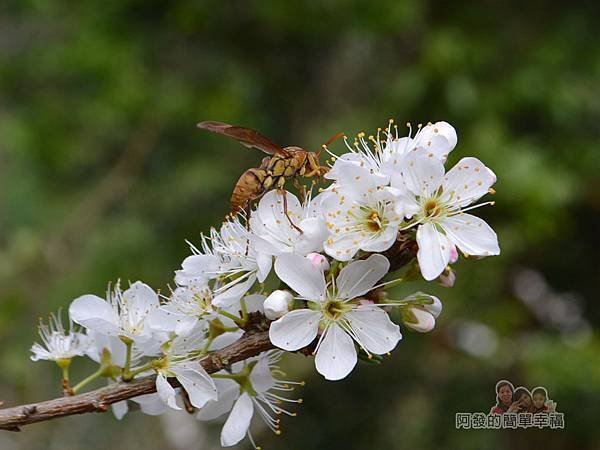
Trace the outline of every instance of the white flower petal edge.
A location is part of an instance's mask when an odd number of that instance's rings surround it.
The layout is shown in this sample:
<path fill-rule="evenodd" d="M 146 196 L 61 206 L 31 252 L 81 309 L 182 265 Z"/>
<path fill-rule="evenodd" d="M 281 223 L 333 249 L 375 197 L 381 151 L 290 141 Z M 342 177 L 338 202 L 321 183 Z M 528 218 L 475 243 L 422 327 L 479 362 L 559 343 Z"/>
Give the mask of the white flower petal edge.
<path fill-rule="evenodd" d="M 401 171 L 399 177 L 393 177 L 392 183 L 398 191 L 397 195 L 404 195 L 406 203 L 406 210 L 414 221 L 413 225 L 417 225 L 418 259 L 423 276 L 427 280 L 432 280 L 438 277 L 450 261 L 454 244 L 466 254 L 481 256 L 497 255 L 500 251 L 496 234 L 484 221 L 464 212 L 487 203 L 466 207 L 488 192 L 491 186 L 496 180 L 495 174 L 476 158 L 463 158 L 445 175 L 442 161 L 419 147 L 408 155 L 406 165 Z"/>
<path fill-rule="evenodd" d="M 74 322 L 91 330 L 101 333 L 111 335 L 117 335 L 119 331 L 119 319 L 117 313 L 109 303 L 97 296 L 88 294 L 79 297 L 72 302 L 69 308 L 69 315 Z"/>
<path fill-rule="evenodd" d="M 369 352 L 380 355 L 389 352 L 394 349 L 402 337 L 398 325 L 393 323 L 386 312 L 375 306 L 363 305 L 347 313 L 346 316 L 350 325 L 360 344 Z"/>
<path fill-rule="evenodd" d="M 328 380 L 333 381 L 339 380 L 345 377 L 352 371 L 356 364 L 357 360 L 357 355 L 352 338 L 336 324 L 332 324 L 325 332 L 325 335 L 320 344 L 315 357 L 316 370 Z"/>
<path fill-rule="evenodd" d="M 158 394 L 154 393 L 155 394 L 147 394 L 132 398 L 132 401 L 139 404 L 141 411 L 145 414 L 153 416 L 157 416 L 163 414 L 168 411 L 168 407 L 160 397 Z"/>
<path fill-rule="evenodd" d="M 189 396 L 191 405 L 201 409 L 209 400 L 217 400 L 217 389 L 211 377 L 198 363 L 194 364 L 187 363 L 175 366 L 172 369 L 175 374 L 177 379 L 185 389 Z"/>
<path fill-rule="evenodd" d="M 497 236 L 491 227 L 483 220 L 475 216 L 465 213 L 443 219 L 441 225 L 446 233 L 451 242 L 455 244 L 465 254 L 477 256 L 485 256 L 498 255 L 500 252 Z"/>
<path fill-rule="evenodd" d="M 204 407 L 202 407 L 195 417 L 199 420 L 206 421 L 214 419 L 221 416 L 231 410 L 232 406 L 239 395 L 240 390 L 239 386 L 235 381 L 227 379 L 216 379 L 215 384 L 218 390 L 218 400 L 209 401 Z"/>
<path fill-rule="evenodd" d="M 300 295 L 305 298 L 317 301 L 323 298 L 326 288 L 326 284 L 323 272 L 317 268 L 306 258 L 302 256 L 294 254 L 283 254 L 278 257 L 275 263 L 275 271 L 279 278 Z"/>
<path fill-rule="evenodd" d="M 269 331 L 269 336 L 272 344 L 284 350 L 293 351 L 304 347 L 311 343 L 316 337 L 318 332 L 320 313 L 309 309 L 300 309 L 289 312 L 271 324 Z"/>
<path fill-rule="evenodd" d="M 147 285 L 139 281 L 135 281 L 127 290 L 122 293 L 127 302 L 127 311 L 130 316 L 134 315 L 138 318 L 144 317 L 151 311 L 159 307 L 160 303 L 158 295 Z"/>
<path fill-rule="evenodd" d="M 378 254 L 373 254 L 366 260 L 356 261 L 349 264 L 341 270 L 337 278 L 336 283 L 340 298 L 349 299 L 355 298 L 365 294 L 370 291 L 383 276 L 388 272 L 390 265 L 388 259 L 382 255 Z"/>
<path fill-rule="evenodd" d="M 128 406 L 127 401 L 120 401 L 111 405 L 111 409 L 113 413 L 113 414 L 117 420 L 121 420 L 127 413 L 129 409 Z"/>
<path fill-rule="evenodd" d="M 450 257 L 451 245 L 447 237 L 436 229 L 435 224 L 427 223 L 418 227 L 417 232 L 417 238 L 418 248 L 417 257 L 422 274 L 425 279 L 430 281 L 438 277 L 443 271 L 448 264 Z"/>
<path fill-rule="evenodd" d="M 466 206 L 477 200 L 487 193 L 490 187 L 496 182 L 497 178 L 493 171 L 485 166 L 478 158 L 469 157 L 461 159 L 454 167 L 447 172 L 444 178 L 444 193 L 441 198 L 445 201 L 453 200 L 460 207 Z"/>
<path fill-rule="evenodd" d="M 242 393 L 234 405 L 221 433 L 221 445 L 225 447 L 233 446 L 242 440 L 245 436 L 250 424 L 253 414 L 253 409 L 254 409 L 252 400 L 247 393 Z"/>
<path fill-rule="evenodd" d="M 157 393 L 161 400 L 165 403 L 170 407 L 176 410 L 182 410 L 176 403 L 176 393 L 175 389 L 171 386 L 166 377 L 162 374 L 158 373 L 156 377 L 156 385 Z"/>

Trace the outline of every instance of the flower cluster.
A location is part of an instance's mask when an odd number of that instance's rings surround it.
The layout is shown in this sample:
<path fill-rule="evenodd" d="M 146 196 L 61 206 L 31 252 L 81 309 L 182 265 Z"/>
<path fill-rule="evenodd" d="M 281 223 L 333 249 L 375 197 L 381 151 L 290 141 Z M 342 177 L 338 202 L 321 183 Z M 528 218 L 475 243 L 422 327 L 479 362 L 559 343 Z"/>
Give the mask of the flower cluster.
<path fill-rule="evenodd" d="M 493 193 L 494 173 L 474 157 L 463 158 L 446 173 L 445 161 L 458 142 L 454 128 L 446 122 L 431 123 L 402 138 L 392 120 L 387 128 L 370 137 L 360 132 L 352 144 L 346 138 L 347 153 L 333 157 L 330 171 L 324 177 L 332 182 L 320 188 L 317 196 L 305 195 L 300 199 L 286 190 L 268 190 L 249 213 L 228 217 L 219 229 L 213 228 L 196 245 L 190 244 L 192 254 L 182 262 L 167 296 L 138 281 L 123 290 L 118 282 L 104 298 L 87 294 L 72 301 L 68 318 L 82 328 L 65 330 L 59 317 L 52 316 L 49 325 L 40 325 L 41 344 L 34 344 L 32 360 L 54 360 L 63 370 L 63 385 L 75 394 L 95 378 L 106 377 L 110 382 L 129 381 L 141 375 L 155 374 L 157 392 L 132 399 L 145 414 L 160 414 L 170 408 L 194 413 L 199 420 L 210 420 L 227 415 L 221 434 L 221 445 L 233 446 L 247 436 L 255 447 L 249 428 L 254 412 L 278 435 L 280 414 L 296 415 L 283 405 L 302 401 L 285 396 L 303 383 L 280 379 L 283 373 L 277 365 L 283 351 L 313 354 L 317 372 L 329 381 L 343 379 L 354 369 L 359 359 L 375 359 L 393 350 L 401 339 L 400 324 L 420 332 L 432 331 L 443 306 L 437 297 L 419 292 L 402 299 L 393 298 L 388 289 L 421 274 L 424 279 L 452 287 L 455 277 L 450 265 L 457 261 L 459 249 L 463 254 L 480 257 L 500 254 L 496 234 L 484 221 L 467 212 L 490 202 L 473 205 L 483 194 Z M 208 374 L 199 361 L 238 340 L 245 333 L 268 329 L 273 350 L 227 366 L 218 373 Z M 98 363 L 98 370 L 73 387 L 69 385 L 68 370 L 72 357 L 85 355 Z M 124 401 L 112 405 L 115 415 L 121 419 L 130 406 Z"/>

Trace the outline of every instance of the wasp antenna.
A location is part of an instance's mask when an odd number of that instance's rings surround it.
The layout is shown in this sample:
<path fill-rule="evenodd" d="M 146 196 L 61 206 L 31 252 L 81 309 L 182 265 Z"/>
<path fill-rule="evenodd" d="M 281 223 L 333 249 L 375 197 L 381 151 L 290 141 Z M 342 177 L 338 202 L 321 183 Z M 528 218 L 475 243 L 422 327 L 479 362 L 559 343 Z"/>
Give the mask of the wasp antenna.
<path fill-rule="evenodd" d="M 341 138 L 345 136 L 343 132 L 338 132 L 327 140 L 319 149 L 316 153 L 317 157 L 318 155 L 319 157 L 322 150 L 328 151 L 327 146 Z"/>

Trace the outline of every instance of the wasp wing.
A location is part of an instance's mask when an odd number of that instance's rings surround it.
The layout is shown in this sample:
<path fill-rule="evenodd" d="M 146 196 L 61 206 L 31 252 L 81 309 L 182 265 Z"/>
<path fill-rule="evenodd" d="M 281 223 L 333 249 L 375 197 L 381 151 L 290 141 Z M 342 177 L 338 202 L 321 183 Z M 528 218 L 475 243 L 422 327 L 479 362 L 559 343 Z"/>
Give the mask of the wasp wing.
<path fill-rule="evenodd" d="M 266 137 L 257 131 L 252 129 L 228 124 L 215 121 L 204 121 L 197 124 L 197 127 L 211 132 L 228 136 L 238 141 L 247 147 L 256 148 L 268 154 L 273 155 L 289 156 L 289 154 L 280 146 L 274 143 Z"/>

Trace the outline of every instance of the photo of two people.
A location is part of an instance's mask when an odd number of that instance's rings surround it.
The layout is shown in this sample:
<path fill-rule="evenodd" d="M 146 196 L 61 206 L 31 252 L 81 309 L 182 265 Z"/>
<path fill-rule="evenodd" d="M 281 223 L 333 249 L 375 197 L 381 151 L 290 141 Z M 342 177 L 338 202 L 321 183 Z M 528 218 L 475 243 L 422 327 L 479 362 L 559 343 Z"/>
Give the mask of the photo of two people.
<path fill-rule="evenodd" d="M 507 380 L 500 380 L 496 385 L 495 389 L 496 395 L 496 403 L 490 410 L 490 414 L 519 413 L 532 413 L 532 414 L 556 412 L 556 403 L 548 397 L 548 393 L 545 388 L 540 386 L 535 388 L 530 391 L 526 388 L 521 386 L 515 389 L 512 383 Z"/>

